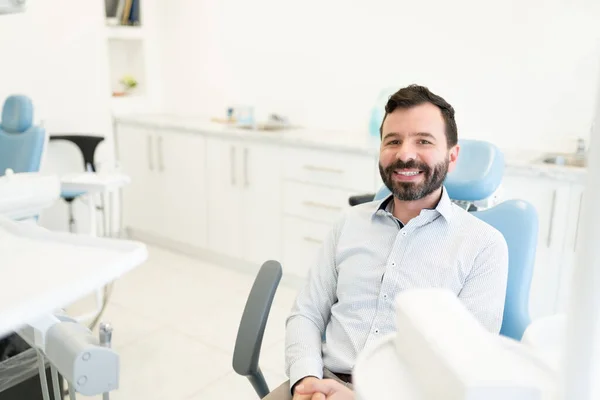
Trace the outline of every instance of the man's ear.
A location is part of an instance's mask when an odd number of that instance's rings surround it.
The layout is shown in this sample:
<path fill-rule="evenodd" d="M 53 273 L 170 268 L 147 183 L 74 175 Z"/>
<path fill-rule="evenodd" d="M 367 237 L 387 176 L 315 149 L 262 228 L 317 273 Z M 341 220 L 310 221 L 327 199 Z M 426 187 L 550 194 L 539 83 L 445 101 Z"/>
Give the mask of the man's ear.
<path fill-rule="evenodd" d="M 460 147 L 457 143 L 449 151 L 448 155 L 449 159 L 449 163 L 448 172 L 450 172 L 454 170 L 459 155 Z"/>

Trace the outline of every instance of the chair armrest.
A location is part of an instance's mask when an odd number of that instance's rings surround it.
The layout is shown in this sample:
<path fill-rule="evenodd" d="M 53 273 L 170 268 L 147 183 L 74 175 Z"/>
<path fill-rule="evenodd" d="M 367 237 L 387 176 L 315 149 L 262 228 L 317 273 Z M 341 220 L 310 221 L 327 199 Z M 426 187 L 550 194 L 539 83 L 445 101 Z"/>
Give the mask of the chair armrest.
<path fill-rule="evenodd" d="M 355 206 L 364 203 L 369 202 L 374 200 L 375 194 L 373 193 L 369 193 L 371 194 L 367 194 L 357 195 L 349 197 L 349 205 L 351 206 Z"/>
<path fill-rule="evenodd" d="M 263 338 L 270 310 L 277 288 L 282 276 L 282 268 L 280 263 L 276 261 L 267 261 L 261 267 L 248 297 L 238 330 L 233 357 L 233 368 L 239 375 L 246 376 L 250 381 L 260 398 L 264 397 L 270 392 L 258 364 Z"/>

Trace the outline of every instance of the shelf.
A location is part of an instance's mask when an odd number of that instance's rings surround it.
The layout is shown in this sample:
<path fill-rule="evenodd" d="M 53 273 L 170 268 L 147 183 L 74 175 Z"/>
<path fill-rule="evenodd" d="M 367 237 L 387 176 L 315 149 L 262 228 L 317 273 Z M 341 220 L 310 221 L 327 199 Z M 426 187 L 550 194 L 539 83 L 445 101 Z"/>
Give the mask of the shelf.
<path fill-rule="evenodd" d="M 119 40 L 143 40 L 145 31 L 142 27 L 136 26 L 106 26 L 106 34 L 108 39 Z"/>

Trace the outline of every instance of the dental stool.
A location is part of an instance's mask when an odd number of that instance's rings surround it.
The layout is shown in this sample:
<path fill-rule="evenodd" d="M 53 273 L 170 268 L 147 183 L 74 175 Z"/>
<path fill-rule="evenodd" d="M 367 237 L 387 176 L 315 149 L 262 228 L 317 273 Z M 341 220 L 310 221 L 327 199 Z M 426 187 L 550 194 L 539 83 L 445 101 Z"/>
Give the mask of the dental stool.
<path fill-rule="evenodd" d="M 45 129 L 41 126 L 33 125 L 33 105 L 31 99 L 26 96 L 20 95 L 12 95 L 5 100 L 2 111 L 2 119 L 0 123 L 0 176 L 4 176 L 6 169 L 11 168 L 15 173 L 34 172 L 39 172 L 47 142 L 47 137 Z"/>
<path fill-rule="evenodd" d="M 464 208 L 502 233 L 507 243 L 509 255 L 509 272 L 503 320 L 500 334 L 515 340 L 521 340 L 525 330 L 530 323 L 529 307 L 529 295 L 535 259 L 538 230 L 538 216 L 534 207 L 526 201 L 513 199 L 490 206 L 483 210 L 471 211 L 477 208 L 475 204 L 480 204 L 494 195 L 500 187 L 504 171 L 504 157 L 497 147 L 488 142 L 472 140 L 461 140 L 461 149 L 456 167 L 447 177 L 444 184 L 451 200 Z M 238 331 L 233 358 L 233 367 L 237 373 L 248 378 L 260 398 L 264 397 L 269 393 L 269 389 L 258 365 L 263 336 L 272 302 L 278 285 L 282 276 L 282 265 L 275 261 L 267 261 L 260 269 L 246 303 Z M 351 198 L 350 203 L 359 204 L 359 200 L 381 200 L 391 192 L 384 186 L 377 194 Z"/>
<path fill-rule="evenodd" d="M 51 134 L 49 140 L 52 141 L 66 141 L 75 145 L 79 150 L 83 159 L 83 171 L 96 172 L 95 155 L 96 149 L 101 142 L 104 141 L 104 137 L 88 135 L 61 135 Z M 61 192 L 61 198 L 68 204 L 69 216 L 69 231 L 74 233 L 75 221 L 73 207 L 73 201 L 87 194 L 87 192 L 82 190 L 76 191 L 67 190 Z M 96 209 L 103 213 L 103 221 L 106 221 L 105 208 L 105 203 Z M 104 231 L 106 234 L 106 228 L 104 225 Z"/>

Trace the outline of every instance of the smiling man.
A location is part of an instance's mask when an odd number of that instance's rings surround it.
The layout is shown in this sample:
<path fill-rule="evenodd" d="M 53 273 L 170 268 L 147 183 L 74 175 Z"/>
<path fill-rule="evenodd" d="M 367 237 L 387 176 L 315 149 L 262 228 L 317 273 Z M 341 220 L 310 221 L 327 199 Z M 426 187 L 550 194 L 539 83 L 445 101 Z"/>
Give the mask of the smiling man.
<path fill-rule="evenodd" d="M 506 243 L 501 233 L 451 202 L 443 185 L 446 175 L 455 167 L 459 154 L 456 125 L 453 108 L 443 99 L 422 86 L 410 85 L 391 96 L 385 108 L 386 113 L 381 127 L 380 172 L 383 181 L 392 193 L 387 198 L 350 208 L 333 228 L 325 240 L 316 262 L 311 268 L 306 285 L 298 296 L 286 324 L 286 369 L 290 380 L 269 395 L 267 399 L 311 399 L 311 395 L 296 394 L 295 387 L 301 383 L 309 384 L 323 378 L 338 380 L 351 388 L 351 375 L 357 356 L 365 347 L 382 336 L 395 331 L 394 299 L 401 291 L 413 288 L 442 288 L 452 291 L 485 328 L 497 334 L 501 327 L 508 271 L 508 252 Z"/>

